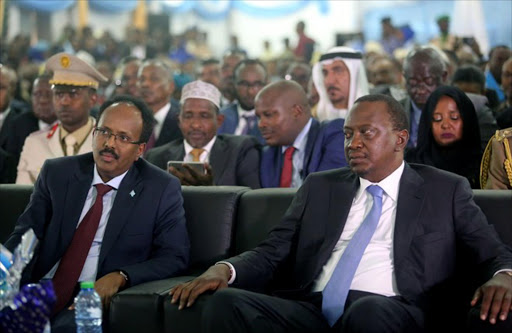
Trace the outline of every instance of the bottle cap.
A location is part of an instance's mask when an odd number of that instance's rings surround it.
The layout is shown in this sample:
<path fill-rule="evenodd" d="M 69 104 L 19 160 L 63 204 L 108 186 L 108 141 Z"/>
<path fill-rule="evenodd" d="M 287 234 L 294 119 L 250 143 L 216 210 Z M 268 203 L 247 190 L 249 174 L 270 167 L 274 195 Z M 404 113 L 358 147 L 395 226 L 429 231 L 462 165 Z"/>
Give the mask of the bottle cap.
<path fill-rule="evenodd" d="M 94 288 L 94 282 L 92 281 L 85 281 L 80 283 L 80 288 L 83 289 L 90 289 Z"/>

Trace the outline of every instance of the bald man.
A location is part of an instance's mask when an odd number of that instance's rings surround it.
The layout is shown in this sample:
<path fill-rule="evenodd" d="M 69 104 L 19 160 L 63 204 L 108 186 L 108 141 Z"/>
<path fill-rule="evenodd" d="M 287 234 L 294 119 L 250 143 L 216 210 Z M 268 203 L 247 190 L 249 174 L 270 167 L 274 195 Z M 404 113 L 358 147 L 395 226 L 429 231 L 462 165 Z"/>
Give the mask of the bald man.
<path fill-rule="evenodd" d="M 344 139 L 343 130 L 344 119 L 336 119 L 328 122 L 320 123 L 311 117 L 311 113 L 306 94 L 301 86 L 296 82 L 283 80 L 270 84 L 260 91 L 255 99 L 255 109 L 259 122 L 258 126 L 267 145 L 263 150 L 260 171 L 261 187 L 300 187 L 303 181 L 310 173 L 342 167 L 347 165 L 343 150 Z"/>

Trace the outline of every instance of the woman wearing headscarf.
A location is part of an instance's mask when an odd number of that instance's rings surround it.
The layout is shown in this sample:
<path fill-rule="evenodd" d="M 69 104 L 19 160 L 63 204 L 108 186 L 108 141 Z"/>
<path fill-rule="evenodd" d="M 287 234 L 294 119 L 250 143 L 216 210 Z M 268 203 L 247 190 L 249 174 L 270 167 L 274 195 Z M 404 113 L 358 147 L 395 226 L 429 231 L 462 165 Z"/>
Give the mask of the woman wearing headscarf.
<path fill-rule="evenodd" d="M 466 177 L 474 189 L 479 188 L 479 171 L 482 154 L 480 143 L 480 135 L 477 116 L 473 104 L 463 91 L 455 87 L 441 86 L 430 95 L 421 116 L 418 132 L 418 142 L 415 150 L 408 152 L 406 161 L 430 165 Z"/>

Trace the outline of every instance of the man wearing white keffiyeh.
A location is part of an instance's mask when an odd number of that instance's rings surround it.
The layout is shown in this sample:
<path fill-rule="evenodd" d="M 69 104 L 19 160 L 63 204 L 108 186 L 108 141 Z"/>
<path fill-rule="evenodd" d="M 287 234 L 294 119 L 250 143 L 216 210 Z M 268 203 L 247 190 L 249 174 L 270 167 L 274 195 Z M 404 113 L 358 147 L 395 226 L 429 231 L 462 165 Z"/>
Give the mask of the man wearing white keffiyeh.
<path fill-rule="evenodd" d="M 362 54 L 349 47 L 334 47 L 320 57 L 320 61 L 313 67 L 313 80 L 318 91 L 320 99 L 316 109 L 316 117 L 321 121 L 339 118 L 344 118 L 356 99 L 369 93 L 368 83 L 362 60 Z"/>

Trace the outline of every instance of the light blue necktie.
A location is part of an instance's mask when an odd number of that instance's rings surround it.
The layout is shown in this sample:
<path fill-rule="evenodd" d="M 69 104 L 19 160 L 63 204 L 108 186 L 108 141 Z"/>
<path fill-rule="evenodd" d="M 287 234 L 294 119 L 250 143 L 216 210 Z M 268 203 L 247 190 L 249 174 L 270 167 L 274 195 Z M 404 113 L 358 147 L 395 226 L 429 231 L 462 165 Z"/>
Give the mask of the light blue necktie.
<path fill-rule="evenodd" d="M 370 185 L 365 189 L 373 196 L 373 204 L 370 211 L 352 238 L 349 243 L 337 264 L 331 277 L 323 291 L 322 307 L 322 311 L 330 326 L 333 326 L 343 313 L 346 300 L 352 281 L 363 254 L 375 231 L 382 212 L 382 198 L 383 192 L 382 188 L 377 185 Z"/>

